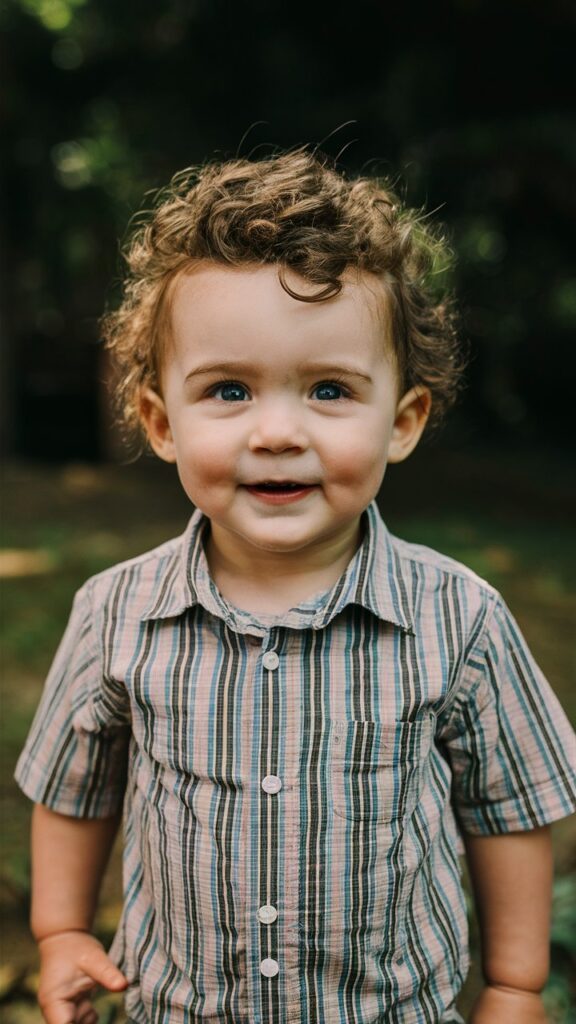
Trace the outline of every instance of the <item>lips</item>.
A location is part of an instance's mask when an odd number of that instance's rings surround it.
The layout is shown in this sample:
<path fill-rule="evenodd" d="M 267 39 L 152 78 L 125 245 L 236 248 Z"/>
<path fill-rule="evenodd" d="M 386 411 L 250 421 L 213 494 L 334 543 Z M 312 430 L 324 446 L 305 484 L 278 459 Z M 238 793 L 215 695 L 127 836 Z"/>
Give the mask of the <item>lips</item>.
<path fill-rule="evenodd" d="M 296 502 L 308 496 L 315 490 L 317 485 L 298 481 L 276 480 L 271 480 L 244 485 L 249 494 L 269 505 L 278 505 Z"/>

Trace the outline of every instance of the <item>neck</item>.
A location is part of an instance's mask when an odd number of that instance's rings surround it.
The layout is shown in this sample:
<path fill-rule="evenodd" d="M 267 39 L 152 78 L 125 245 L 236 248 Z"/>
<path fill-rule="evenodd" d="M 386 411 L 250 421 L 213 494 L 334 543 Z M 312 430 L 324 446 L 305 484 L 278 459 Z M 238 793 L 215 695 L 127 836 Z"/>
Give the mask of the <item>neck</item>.
<path fill-rule="evenodd" d="M 238 606 L 250 611 L 268 612 L 278 614 L 334 584 L 345 570 L 360 545 L 361 531 L 359 521 L 344 535 L 326 539 L 313 549 L 300 552 L 273 552 L 255 548 L 250 551 L 238 548 L 212 528 L 205 544 L 206 556 L 212 576 L 221 594 Z"/>

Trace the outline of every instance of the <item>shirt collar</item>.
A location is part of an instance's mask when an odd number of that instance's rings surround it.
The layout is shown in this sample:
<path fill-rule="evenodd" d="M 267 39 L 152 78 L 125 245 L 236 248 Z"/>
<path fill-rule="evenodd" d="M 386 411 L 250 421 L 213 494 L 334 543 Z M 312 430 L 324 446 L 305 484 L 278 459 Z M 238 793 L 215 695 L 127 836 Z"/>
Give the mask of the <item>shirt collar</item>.
<path fill-rule="evenodd" d="M 414 632 L 413 613 L 403 575 L 403 567 L 395 545 L 395 540 L 386 527 L 374 500 L 367 509 L 362 518 L 364 533 L 361 545 L 344 573 L 334 587 L 328 602 L 320 611 L 314 623 L 314 628 L 324 628 L 347 604 L 357 604 L 369 610 L 380 619 L 393 624 L 410 633 Z"/>
<path fill-rule="evenodd" d="M 364 531 L 362 543 L 348 567 L 333 587 L 328 599 L 313 617 L 311 623 L 313 629 L 322 629 L 349 604 L 357 604 L 369 610 L 380 619 L 393 624 L 410 633 L 414 633 L 413 614 L 403 574 L 403 568 L 394 538 L 387 529 L 380 515 L 376 502 L 372 502 L 364 514 L 362 520 Z M 203 540 L 208 524 L 206 517 L 197 509 L 192 516 L 185 532 L 178 540 L 162 566 L 156 581 L 154 598 L 142 614 L 142 620 L 153 620 L 173 617 L 198 604 L 220 617 L 228 618 L 226 607 L 210 575 L 204 549 Z"/>

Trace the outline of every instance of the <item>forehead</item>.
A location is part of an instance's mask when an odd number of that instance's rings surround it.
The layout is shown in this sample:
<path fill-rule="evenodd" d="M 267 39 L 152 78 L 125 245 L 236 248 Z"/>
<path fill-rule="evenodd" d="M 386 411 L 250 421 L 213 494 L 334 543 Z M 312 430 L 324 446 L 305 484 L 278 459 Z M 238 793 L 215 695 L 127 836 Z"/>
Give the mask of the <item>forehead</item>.
<path fill-rule="evenodd" d="M 206 349 L 224 351 L 233 357 L 258 350 L 265 354 L 289 357 L 291 351 L 301 357 L 303 352 L 312 348 L 316 353 L 325 349 L 333 355 L 346 351 L 380 359 L 389 347 L 386 343 L 388 321 L 385 290 L 376 276 L 349 272 L 344 277 L 342 291 L 329 299 L 313 302 L 292 298 L 280 284 L 278 266 L 254 266 L 234 268 L 205 263 L 179 276 L 175 283 L 171 298 L 171 337 L 176 356 Z M 285 281 L 292 290 L 305 297 L 313 295 L 322 288 L 288 271 Z"/>

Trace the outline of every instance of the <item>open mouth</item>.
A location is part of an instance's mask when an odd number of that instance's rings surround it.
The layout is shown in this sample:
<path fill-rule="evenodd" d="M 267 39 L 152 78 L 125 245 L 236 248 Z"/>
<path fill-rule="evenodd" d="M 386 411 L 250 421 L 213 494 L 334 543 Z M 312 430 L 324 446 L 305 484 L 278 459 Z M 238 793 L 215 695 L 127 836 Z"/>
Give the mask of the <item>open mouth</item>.
<path fill-rule="evenodd" d="M 295 481 L 265 481 L 258 483 L 245 485 L 249 493 L 269 503 L 278 503 L 296 501 L 308 495 L 315 489 L 316 485 Z"/>
<path fill-rule="evenodd" d="M 291 481 L 269 481 L 260 483 L 248 485 L 251 490 L 256 490 L 271 493 L 281 492 L 287 493 L 308 488 L 312 485 Z"/>

